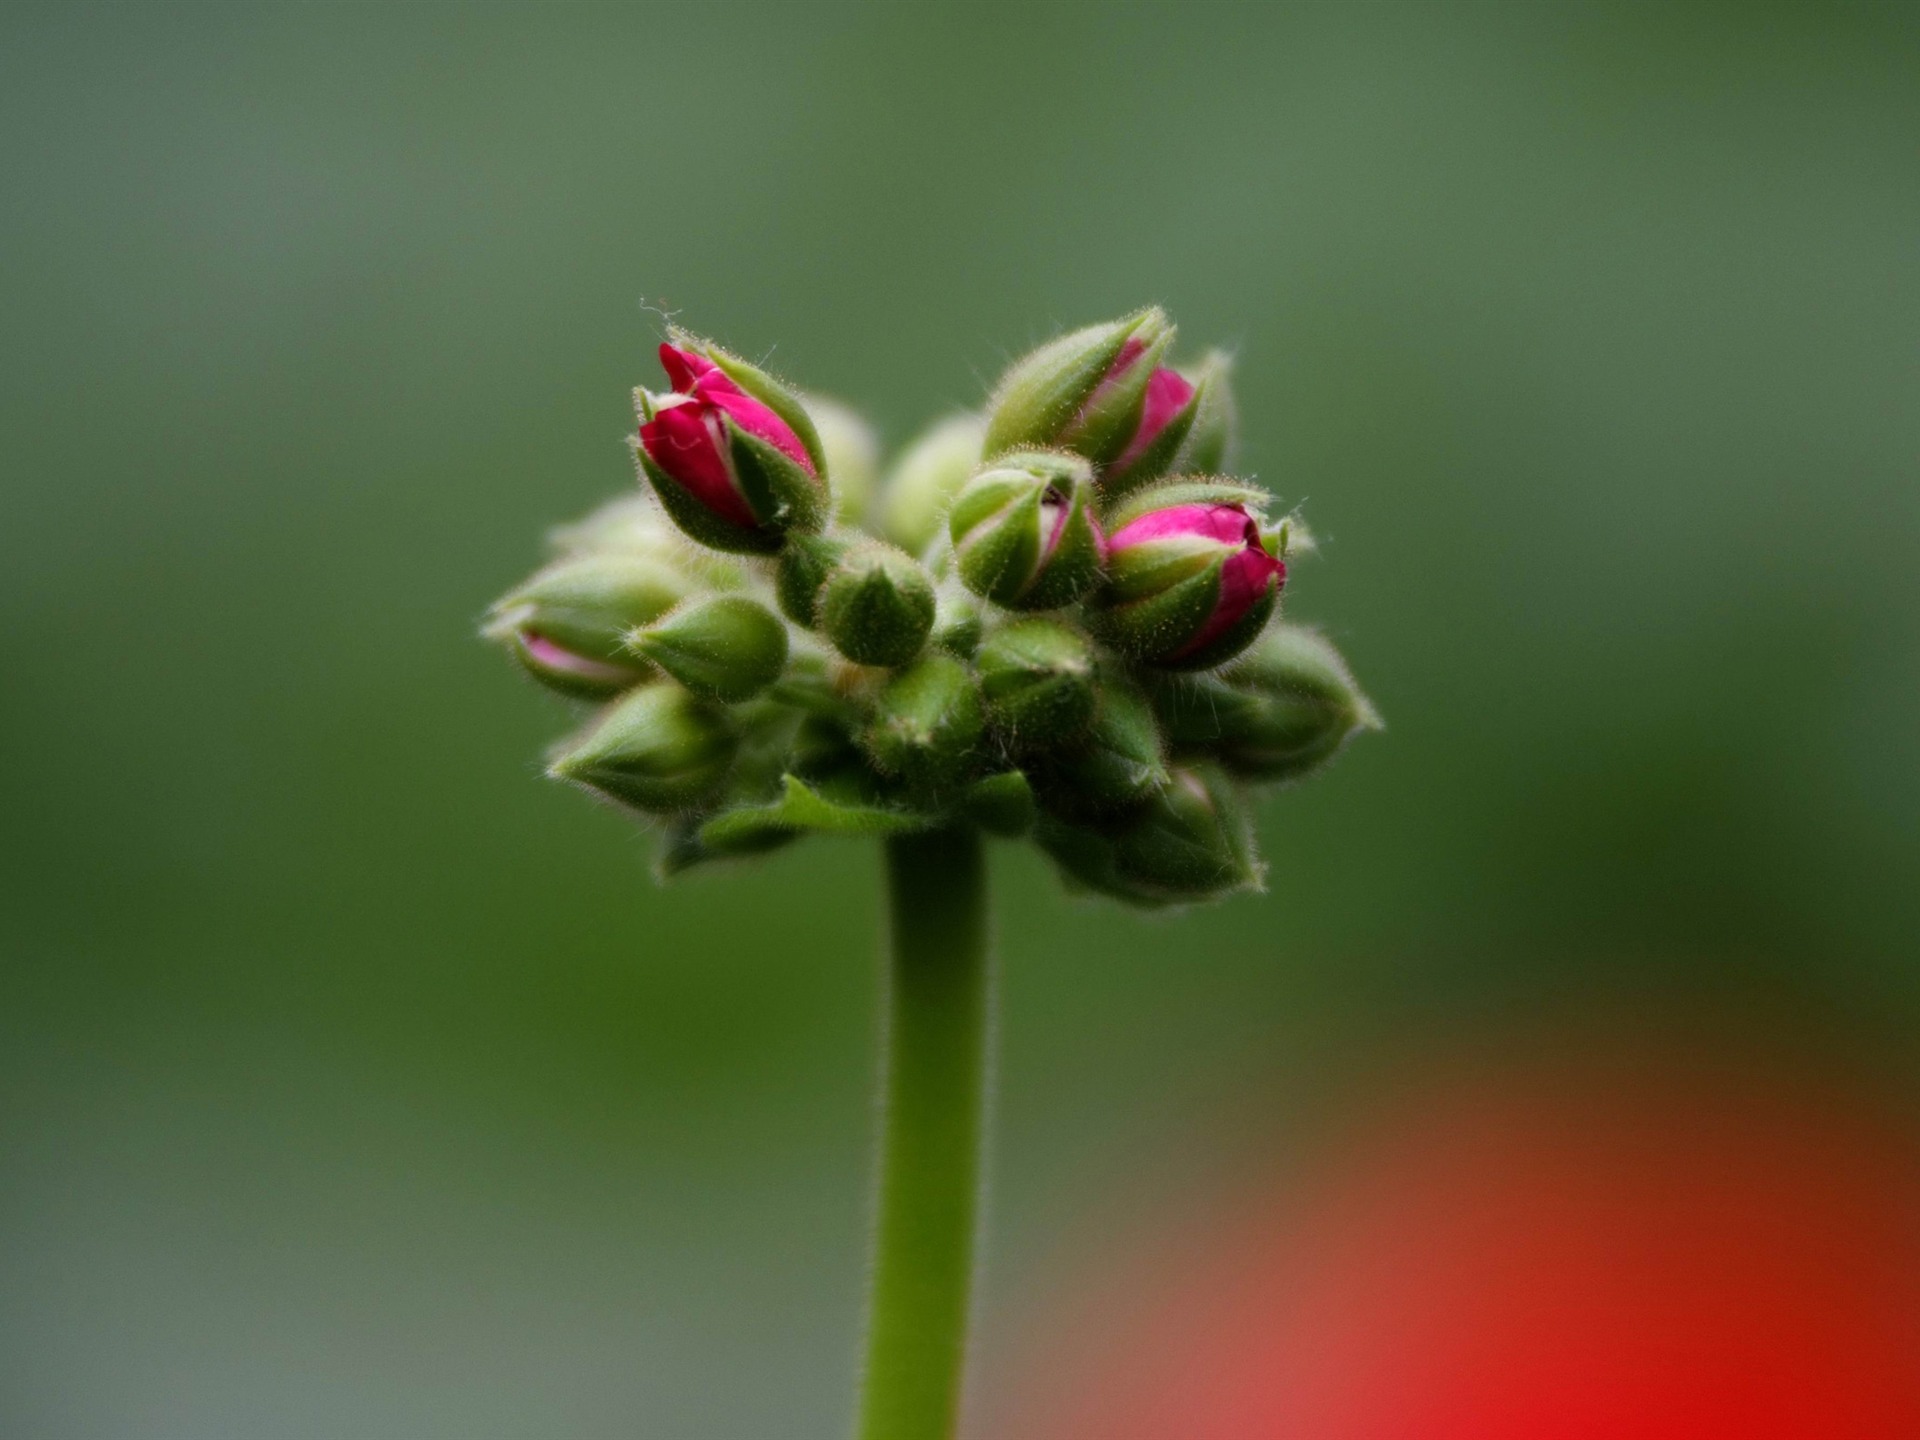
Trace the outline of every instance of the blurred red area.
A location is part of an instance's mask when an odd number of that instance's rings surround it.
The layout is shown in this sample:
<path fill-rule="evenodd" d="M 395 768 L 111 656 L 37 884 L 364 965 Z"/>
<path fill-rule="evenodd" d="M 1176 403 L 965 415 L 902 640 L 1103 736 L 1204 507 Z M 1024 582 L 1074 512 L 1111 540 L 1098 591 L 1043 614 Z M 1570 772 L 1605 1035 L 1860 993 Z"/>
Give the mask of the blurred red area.
<path fill-rule="evenodd" d="M 1030 1382 L 1006 1440 L 1651 1440 L 1855 1440 L 1920 1436 L 1920 1175 L 1903 1126 L 1844 1098 L 1766 1077 L 1746 1084 L 1673 1077 L 1651 1083 L 1563 1072 L 1438 1080 L 1331 1147 L 1320 1165 L 1252 1200 L 1168 1218 L 1131 1260 L 1048 1317 L 1049 1344 L 1029 1352 Z"/>

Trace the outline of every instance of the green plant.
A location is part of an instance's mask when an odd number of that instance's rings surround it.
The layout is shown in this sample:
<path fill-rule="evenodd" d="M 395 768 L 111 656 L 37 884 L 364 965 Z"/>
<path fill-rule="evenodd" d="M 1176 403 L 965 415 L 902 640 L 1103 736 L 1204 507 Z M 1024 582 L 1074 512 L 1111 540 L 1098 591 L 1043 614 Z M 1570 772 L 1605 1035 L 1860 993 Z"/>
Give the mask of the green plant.
<path fill-rule="evenodd" d="M 871 432 L 845 407 L 806 396 L 715 344 L 675 331 L 660 351 L 672 390 L 636 393 L 635 458 L 648 489 L 555 533 L 553 562 L 494 606 L 485 626 L 543 684 L 601 707 L 554 755 L 548 772 L 661 825 L 660 875 L 770 851 L 810 833 L 878 836 L 886 843 L 892 921 L 881 1185 L 861 1422 L 862 1440 L 945 1440 L 952 1432 L 964 1360 L 992 1001 L 983 835 L 1033 838 L 1073 888 L 1152 908 L 1213 900 L 1261 885 L 1246 793 L 1310 774 L 1377 718 L 1338 654 L 1319 633 L 1275 620 L 1290 561 L 1312 547 L 1307 531 L 1257 486 L 1227 478 L 1235 418 L 1225 357 L 1213 353 L 1189 374 L 1164 365 L 1175 330 L 1152 308 L 1057 338 L 1011 366 L 980 416 L 942 420 L 878 478 Z"/>

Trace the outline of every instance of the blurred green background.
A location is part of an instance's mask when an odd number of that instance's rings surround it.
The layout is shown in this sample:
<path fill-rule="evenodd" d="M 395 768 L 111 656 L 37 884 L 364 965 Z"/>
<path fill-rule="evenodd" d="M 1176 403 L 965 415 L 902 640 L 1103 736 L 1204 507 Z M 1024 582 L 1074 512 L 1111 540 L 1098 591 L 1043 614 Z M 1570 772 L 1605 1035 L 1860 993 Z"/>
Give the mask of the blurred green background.
<path fill-rule="evenodd" d="M 809 6 L 544 10 L 402 7 L 28 12 L 0 19 L 0 743 L 0 1430 L 13 1437 L 834 1436 L 850 1411 L 867 1172 L 878 865 L 871 846 L 812 842 L 759 866 L 656 890 L 631 827 L 536 777 L 563 714 L 471 635 L 484 603 L 534 565 L 541 531 L 629 484 L 627 387 L 652 377 L 660 310 L 869 410 L 891 442 L 980 394 L 1007 357 L 1058 328 L 1162 301 L 1189 344 L 1237 348 L 1246 463 L 1329 541 L 1295 576 L 1289 613 L 1330 626 L 1391 727 L 1264 815 L 1271 895 L 1167 921 L 1066 901 L 1030 852 L 999 853 L 1003 1052 L 981 1385 L 993 1386 L 1035 1273 L 1140 1195 L 1322 1118 L 1422 1047 L 1618 1013 L 1622 1028 L 1730 1029 L 1847 1053 L 1904 1086 L 1920 1007 L 1920 389 L 1919 31 L 1893 7 Z"/>

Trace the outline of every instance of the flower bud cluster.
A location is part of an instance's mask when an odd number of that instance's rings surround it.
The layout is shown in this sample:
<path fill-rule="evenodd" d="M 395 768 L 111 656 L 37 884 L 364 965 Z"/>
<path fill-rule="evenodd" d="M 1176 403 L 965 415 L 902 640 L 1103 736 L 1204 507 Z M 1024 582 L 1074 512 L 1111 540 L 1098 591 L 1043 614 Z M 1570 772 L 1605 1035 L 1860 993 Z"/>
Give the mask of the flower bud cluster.
<path fill-rule="evenodd" d="M 809 832 L 880 835 L 956 824 L 1035 839 L 1073 886 L 1150 907 L 1207 900 L 1260 884 L 1247 792 L 1310 774 L 1378 719 L 1340 656 L 1318 631 L 1276 620 L 1289 563 L 1312 547 L 1295 516 L 1275 517 L 1266 491 L 1228 477 L 1236 422 L 1226 356 L 1213 352 L 1188 369 L 1169 364 L 1175 330 L 1157 308 L 1054 339 L 1011 365 L 980 414 L 942 419 L 884 468 L 871 429 L 847 407 L 800 392 L 722 347 L 675 330 L 659 351 L 668 389 L 636 391 L 635 457 L 644 488 L 555 533 L 553 562 L 493 606 L 484 628 L 540 683 L 600 708 L 552 756 L 549 773 L 664 824 L 663 873 L 773 848 Z"/>

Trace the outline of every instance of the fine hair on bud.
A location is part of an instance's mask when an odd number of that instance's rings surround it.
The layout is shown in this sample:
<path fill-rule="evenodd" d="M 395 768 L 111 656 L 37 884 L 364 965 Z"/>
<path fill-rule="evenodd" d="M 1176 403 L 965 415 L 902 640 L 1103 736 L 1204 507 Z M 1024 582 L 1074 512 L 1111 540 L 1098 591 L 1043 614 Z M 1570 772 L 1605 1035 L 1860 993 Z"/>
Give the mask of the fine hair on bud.
<path fill-rule="evenodd" d="M 876 540 L 849 546 L 826 577 L 818 599 L 819 627 L 840 653 L 859 664 L 890 667 L 904 665 L 922 650 L 933 625 L 937 608 L 933 582 L 924 567 L 904 552 Z"/>

